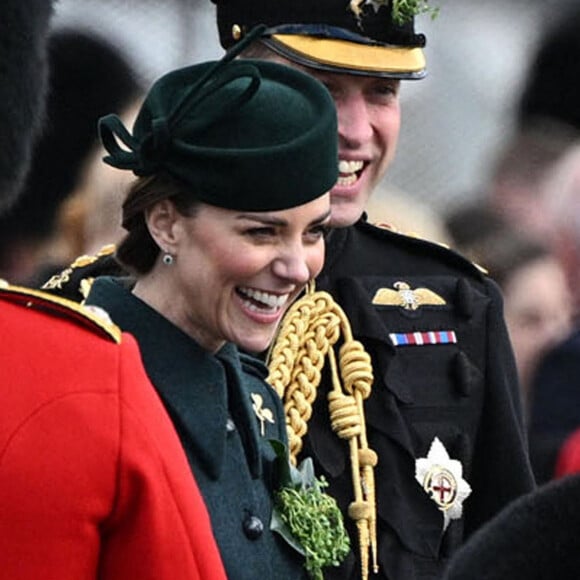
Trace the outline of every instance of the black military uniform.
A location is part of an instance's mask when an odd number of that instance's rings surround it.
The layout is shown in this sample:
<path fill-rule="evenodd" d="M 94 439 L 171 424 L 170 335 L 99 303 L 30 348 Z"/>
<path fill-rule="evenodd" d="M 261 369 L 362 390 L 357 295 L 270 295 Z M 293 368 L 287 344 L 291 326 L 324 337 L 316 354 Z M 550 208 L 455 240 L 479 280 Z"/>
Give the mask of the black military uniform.
<path fill-rule="evenodd" d="M 329 235 L 326 266 L 317 281 L 317 288 L 331 293 L 348 315 L 354 336 L 362 341 L 372 358 L 375 382 L 365 406 L 369 444 L 379 457 L 375 472 L 378 518 L 379 578 L 414 580 L 440 577 L 448 558 L 468 535 L 514 498 L 531 489 L 533 484 L 527 456 L 515 367 L 502 315 L 501 299 L 495 284 L 470 262 L 441 246 L 372 226 L 362 220 L 354 226 L 335 230 Z M 331 491 L 345 512 L 353 498 L 347 446 L 330 430 L 326 396 L 330 381 L 322 381 L 305 441 L 304 455 L 314 455 L 318 471 L 328 478 Z M 417 459 L 427 457 L 435 436 L 441 441 L 450 458 L 462 462 L 463 476 L 472 490 L 463 505 L 463 517 L 451 520 L 445 532 L 443 513 L 415 479 Z M 328 569 L 327 578 L 357 578 L 358 571 L 353 557 L 339 569 Z M 383 304 L 372 304 L 380 289 L 386 289 L 391 298 Z M 424 298 L 427 289 L 443 301 Z"/>

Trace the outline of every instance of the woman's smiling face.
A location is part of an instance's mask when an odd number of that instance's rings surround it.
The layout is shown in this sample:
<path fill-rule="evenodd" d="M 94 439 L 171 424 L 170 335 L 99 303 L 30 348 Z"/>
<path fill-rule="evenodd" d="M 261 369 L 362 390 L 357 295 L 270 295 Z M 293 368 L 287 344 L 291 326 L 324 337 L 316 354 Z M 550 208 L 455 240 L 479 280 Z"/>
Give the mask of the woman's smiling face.
<path fill-rule="evenodd" d="M 211 352 L 216 352 L 227 340 L 247 351 L 259 352 L 268 348 L 283 314 L 307 283 L 321 271 L 324 259 L 324 236 L 330 216 L 329 194 L 325 194 L 313 201 L 292 209 L 270 212 L 242 212 L 201 204 L 190 217 L 179 214 L 170 201 L 159 202 L 148 214 L 149 228 L 160 247 L 174 256 L 173 264 L 166 266 L 159 258 L 153 270 L 136 284 L 135 293 Z"/>

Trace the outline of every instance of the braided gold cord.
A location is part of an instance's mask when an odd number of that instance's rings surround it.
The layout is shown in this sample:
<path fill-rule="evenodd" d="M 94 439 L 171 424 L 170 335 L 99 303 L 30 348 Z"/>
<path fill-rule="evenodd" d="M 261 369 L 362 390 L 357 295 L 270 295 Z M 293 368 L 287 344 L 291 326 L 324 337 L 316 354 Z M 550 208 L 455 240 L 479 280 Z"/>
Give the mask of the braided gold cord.
<path fill-rule="evenodd" d="M 333 299 L 329 294 L 322 292 L 308 293 L 295 303 L 287 313 L 277 339 L 270 354 L 269 361 L 270 372 L 268 381 L 283 400 L 287 423 L 290 457 L 294 465 L 302 448 L 302 439 L 307 431 L 307 423 L 312 413 L 312 405 L 316 397 L 316 389 L 320 382 L 321 373 L 329 348 L 340 337 L 340 318 L 331 311 Z"/>
<path fill-rule="evenodd" d="M 373 378 L 371 359 L 361 343 L 353 339 L 350 324 L 343 310 L 328 293 L 315 290 L 312 284 L 306 293 L 287 312 L 269 356 L 269 382 L 283 400 L 288 434 L 291 461 L 296 464 L 308 426 L 326 358 L 329 358 L 333 389 L 327 394 L 332 430 L 349 444 L 354 498 L 347 512 L 357 524 L 362 579 L 367 580 L 369 571 L 369 549 L 372 557 L 373 569 L 377 574 L 376 519 L 374 469 L 377 463 L 377 455 L 368 445 L 364 412 L 364 401 L 371 393 Z M 339 350 L 339 372 L 333 347 L 342 335 L 343 343 Z"/>
<path fill-rule="evenodd" d="M 369 448 L 366 433 L 366 424 L 364 410 L 364 399 L 368 398 L 371 392 L 373 379 L 371 359 L 361 342 L 351 339 L 344 343 L 340 350 L 340 364 L 345 390 L 354 395 L 361 423 L 360 428 L 358 456 L 359 468 L 361 472 L 361 478 L 364 494 L 369 504 L 374 507 L 376 505 L 374 469 L 378 462 L 378 457 L 375 451 Z M 378 573 L 378 566 L 376 536 L 376 509 L 371 509 L 369 515 L 369 530 L 370 538 L 375 540 L 370 543 L 372 555 L 373 568 L 374 574 Z"/>

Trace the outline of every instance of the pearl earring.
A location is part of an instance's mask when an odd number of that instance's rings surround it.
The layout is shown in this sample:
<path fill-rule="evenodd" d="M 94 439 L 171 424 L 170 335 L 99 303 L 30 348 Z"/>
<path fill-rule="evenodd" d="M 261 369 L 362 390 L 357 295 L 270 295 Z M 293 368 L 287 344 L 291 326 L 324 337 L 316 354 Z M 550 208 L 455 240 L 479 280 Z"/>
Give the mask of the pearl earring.
<path fill-rule="evenodd" d="M 164 264 L 168 266 L 173 264 L 174 260 L 174 257 L 170 254 L 165 252 L 162 259 Z"/>

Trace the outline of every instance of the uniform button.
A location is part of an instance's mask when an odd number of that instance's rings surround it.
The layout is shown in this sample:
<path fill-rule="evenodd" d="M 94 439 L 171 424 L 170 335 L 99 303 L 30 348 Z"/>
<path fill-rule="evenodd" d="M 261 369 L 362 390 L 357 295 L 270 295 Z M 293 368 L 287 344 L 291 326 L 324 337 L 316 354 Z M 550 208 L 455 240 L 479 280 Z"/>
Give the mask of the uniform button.
<path fill-rule="evenodd" d="M 226 424 L 226 431 L 228 432 L 232 432 L 236 429 L 234 421 L 230 418 L 228 418 Z"/>
<path fill-rule="evenodd" d="M 243 523 L 243 529 L 245 534 L 248 539 L 252 540 L 256 540 L 262 535 L 264 528 L 262 521 L 256 516 L 248 516 Z"/>

